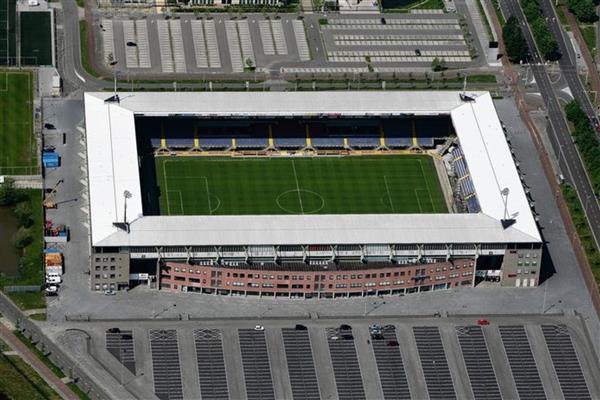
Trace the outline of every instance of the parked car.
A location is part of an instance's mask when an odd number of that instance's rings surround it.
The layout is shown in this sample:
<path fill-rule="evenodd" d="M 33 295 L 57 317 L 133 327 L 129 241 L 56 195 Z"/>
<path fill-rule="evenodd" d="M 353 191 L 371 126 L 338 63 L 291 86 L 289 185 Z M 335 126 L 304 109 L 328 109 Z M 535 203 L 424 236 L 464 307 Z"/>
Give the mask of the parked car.
<path fill-rule="evenodd" d="M 59 292 L 58 291 L 58 285 L 50 284 L 46 286 L 45 290 L 46 294 L 55 293 Z"/>
<path fill-rule="evenodd" d="M 116 327 L 112 327 L 114 328 L 110 328 L 106 331 L 109 333 L 120 333 L 120 329 Z"/>
<path fill-rule="evenodd" d="M 60 275 L 56 274 L 48 274 L 50 275 L 46 275 L 46 283 L 51 284 L 58 284 L 62 283 L 62 279 L 61 279 Z"/>
<path fill-rule="evenodd" d="M 263 331 L 265 330 L 264 326 L 260 325 L 255 325 L 254 330 L 257 331 Z"/>
<path fill-rule="evenodd" d="M 417 57 L 418 56 L 420 57 L 422 54 L 420 49 L 415 49 L 415 53 Z"/>
<path fill-rule="evenodd" d="M 116 292 L 114 290 L 110 289 L 104 291 L 104 295 L 111 296 L 117 295 L 116 294 Z"/>
<path fill-rule="evenodd" d="M 126 46 L 131 47 L 135 47 L 138 45 L 135 42 L 129 41 L 127 43 L 126 41 Z"/>
<path fill-rule="evenodd" d="M 490 323 L 490 321 L 486 319 L 479 319 L 477 322 L 477 324 L 481 326 L 485 325 L 489 325 Z"/>
<path fill-rule="evenodd" d="M 45 129 L 51 130 L 55 130 L 56 128 L 53 124 L 49 123 L 45 123 L 44 126 Z"/>
<path fill-rule="evenodd" d="M 295 326 L 295 330 L 303 330 L 303 331 L 307 330 L 307 327 L 301 324 L 296 324 Z"/>

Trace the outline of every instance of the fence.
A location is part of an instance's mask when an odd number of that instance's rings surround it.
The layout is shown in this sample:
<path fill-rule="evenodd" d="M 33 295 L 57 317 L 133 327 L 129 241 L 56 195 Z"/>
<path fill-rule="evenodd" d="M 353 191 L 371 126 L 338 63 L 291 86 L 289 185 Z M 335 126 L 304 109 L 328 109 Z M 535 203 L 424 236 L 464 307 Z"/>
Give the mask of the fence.
<path fill-rule="evenodd" d="M 40 328 L 27 317 L 5 294 L 0 292 L 0 310 L 4 316 L 17 326 L 19 331 L 25 336 L 31 339 L 32 343 L 46 355 L 55 365 L 72 378 L 75 383 L 86 393 L 88 397 L 95 400 L 108 399 L 110 398 L 103 388 L 95 382 L 89 374 L 80 367 L 59 347 L 46 337 Z"/>
<path fill-rule="evenodd" d="M 4 286 L 4 291 L 9 293 L 14 292 L 39 292 L 41 289 L 39 285 L 20 285 L 16 286 Z"/>

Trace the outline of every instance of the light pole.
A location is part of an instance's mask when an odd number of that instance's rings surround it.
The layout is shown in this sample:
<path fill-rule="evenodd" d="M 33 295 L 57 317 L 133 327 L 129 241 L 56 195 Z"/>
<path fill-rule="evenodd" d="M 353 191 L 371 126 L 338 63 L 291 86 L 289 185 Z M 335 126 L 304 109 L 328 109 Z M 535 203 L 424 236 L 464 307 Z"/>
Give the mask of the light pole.
<path fill-rule="evenodd" d="M 112 68 L 113 66 L 113 71 L 114 89 L 114 94 L 116 97 L 117 89 L 117 72 L 116 65 L 118 64 L 118 60 L 115 60 L 109 63 L 109 64 Z"/>

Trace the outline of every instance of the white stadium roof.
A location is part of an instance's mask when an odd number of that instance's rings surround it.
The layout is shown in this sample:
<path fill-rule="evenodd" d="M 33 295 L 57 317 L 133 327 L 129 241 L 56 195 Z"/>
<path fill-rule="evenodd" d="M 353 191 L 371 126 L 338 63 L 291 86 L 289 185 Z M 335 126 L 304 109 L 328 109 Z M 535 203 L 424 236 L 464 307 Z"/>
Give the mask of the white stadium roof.
<path fill-rule="evenodd" d="M 476 98 L 469 102 L 462 101 L 458 92 L 403 92 L 397 91 L 341 92 L 254 92 L 120 93 L 120 103 L 104 101 L 112 95 L 105 92 L 85 93 L 85 107 L 92 244 L 98 246 L 270 245 L 287 244 L 476 243 L 539 242 L 541 239 L 489 92 L 470 93 Z M 134 116 L 203 115 L 207 116 L 278 115 L 316 115 L 321 114 L 362 115 L 450 115 L 460 141 L 482 211 L 477 214 L 406 214 L 316 215 L 227 216 L 143 216 Z M 130 229 L 129 234 L 114 226 L 114 222 L 123 221 L 124 209 L 123 193 L 127 190 L 132 196 L 127 201 L 127 212 Z M 505 200 L 501 193 L 507 187 L 509 191 L 507 204 L 508 216 L 516 222 L 504 230 L 500 220 L 505 218 Z"/>

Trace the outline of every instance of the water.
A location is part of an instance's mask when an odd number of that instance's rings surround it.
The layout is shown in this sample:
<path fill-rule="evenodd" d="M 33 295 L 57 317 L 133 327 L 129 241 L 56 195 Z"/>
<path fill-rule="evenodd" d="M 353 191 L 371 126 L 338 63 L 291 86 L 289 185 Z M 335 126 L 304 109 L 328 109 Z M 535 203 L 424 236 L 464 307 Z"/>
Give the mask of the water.
<path fill-rule="evenodd" d="M 18 271 L 18 263 L 19 257 L 17 252 L 14 247 L 14 241 L 15 235 L 18 229 L 18 222 L 11 209 L 7 207 L 0 207 L 0 274 L 9 277 L 16 276 Z"/>

